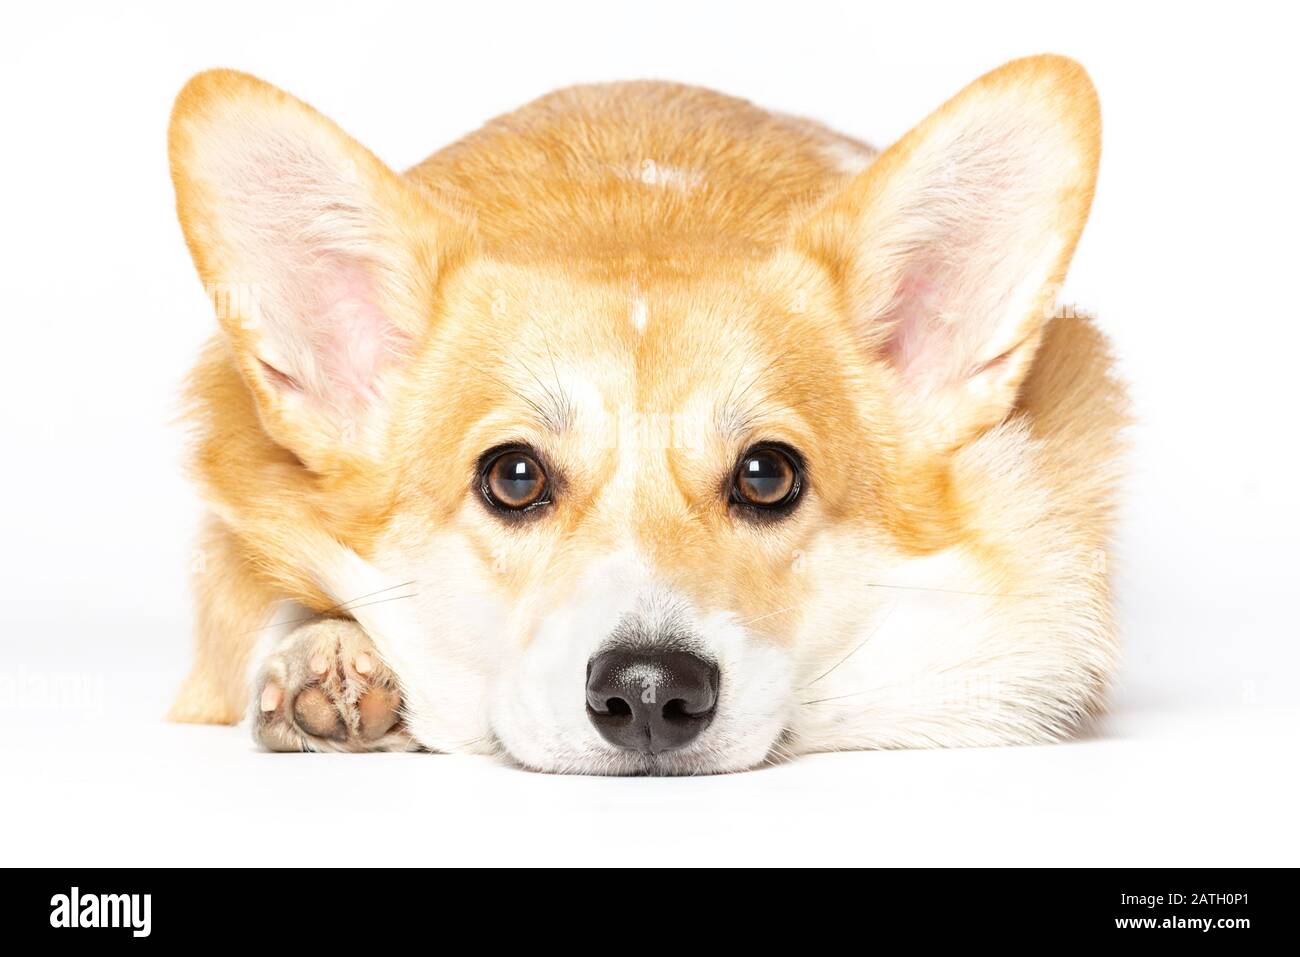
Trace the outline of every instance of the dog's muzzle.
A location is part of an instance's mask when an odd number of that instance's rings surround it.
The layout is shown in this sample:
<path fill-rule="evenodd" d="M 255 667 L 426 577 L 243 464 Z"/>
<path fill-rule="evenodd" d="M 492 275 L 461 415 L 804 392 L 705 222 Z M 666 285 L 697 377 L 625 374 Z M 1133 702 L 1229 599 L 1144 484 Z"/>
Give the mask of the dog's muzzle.
<path fill-rule="evenodd" d="M 687 651 L 618 649 L 600 653 L 589 661 L 586 693 L 588 717 L 604 739 L 622 749 L 652 754 L 681 749 L 693 741 L 712 721 L 717 704 L 720 676 L 717 666 Z"/>

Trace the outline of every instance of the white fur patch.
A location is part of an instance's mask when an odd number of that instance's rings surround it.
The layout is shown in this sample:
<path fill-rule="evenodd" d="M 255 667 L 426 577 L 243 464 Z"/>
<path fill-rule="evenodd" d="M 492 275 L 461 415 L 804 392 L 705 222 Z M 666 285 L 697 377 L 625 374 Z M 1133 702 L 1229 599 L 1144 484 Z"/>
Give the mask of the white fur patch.
<path fill-rule="evenodd" d="M 875 150 L 841 139 L 828 140 L 820 149 L 823 155 L 837 171 L 849 175 L 855 175 L 869 167 L 876 155 Z"/>
<path fill-rule="evenodd" d="M 980 745 L 1047 739 L 1061 734 L 1081 716 L 1070 709 L 1088 696 L 1091 677 L 1107 667 L 1095 630 L 1100 626 L 1069 604 L 1079 600 L 1059 582 L 1070 580 L 1072 556 L 1062 555 L 1059 568 L 1044 568 L 1043 588 L 1011 593 L 998 587 L 971 557 L 955 549 L 865 574 L 860 593 L 819 599 L 813 619 L 805 623 L 805 646 L 821 634 L 839 634 L 839 640 L 824 644 L 804 663 L 794 730 L 794 746 L 801 751 L 875 748 Z M 848 555 L 844 542 L 829 544 L 833 558 L 810 556 L 811 564 L 829 560 L 870 568 L 871 557 Z"/>
<path fill-rule="evenodd" d="M 700 171 L 684 169 L 676 166 L 660 163 L 652 159 L 645 159 L 636 164 L 614 167 L 615 174 L 622 178 L 638 182 L 648 187 L 666 189 L 686 192 L 701 188 L 705 183 L 704 175 Z"/>
<path fill-rule="evenodd" d="M 288 637 L 294 630 L 314 617 L 314 613 L 304 605 L 294 601 L 279 601 L 272 606 L 267 616 L 265 624 L 259 632 L 257 642 L 249 657 L 246 669 L 246 682 L 249 687 L 257 688 L 257 678 L 266 660 Z M 253 708 L 258 705 L 254 701 Z"/>
<path fill-rule="evenodd" d="M 528 647 L 494 682 L 491 699 L 492 727 L 510 753 L 524 764 L 538 769 L 584 773 L 635 773 L 648 767 L 643 756 L 616 749 L 603 740 L 587 718 L 585 691 L 587 664 L 628 615 L 640 619 L 652 642 L 659 625 L 671 618 L 675 634 L 687 641 L 696 652 L 716 662 L 722 674 L 716 716 L 704 733 L 686 749 L 659 756 L 655 769 L 660 773 L 716 772 L 748 768 L 762 761 L 782 733 L 788 713 L 793 665 L 785 653 L 751 634 L 730 614 L 701 615 L 684 596 L 664 587 L 640 555 L 626 548 L 593 564 L 573 589 L 569 600 L 541 618 Z"/>
<path fill-rule="evenodd" d="M 346 610 L 367 632 L 385 663 L 399 676 L 404 700 L 404 718 L 413 737 L 428 749 L 446 752 L 491 752 L 493 747 L 484 699 L 489 671 L 501 651 L 497 642 L 509 630 L 485 584 L 490 574 L 455 534 L 439 535 L 431 551 L 440 558 L 434 565 L 421 565 L 393 555 L 368 563 L 350 549 L 335 543 L 319 543 L 312 552 L 320 557 L 317 568 L 321 583 L 340 601 L 357 598 Z"/>
<path fill-rule="evenodd" d="M 630 320 L 638 333 L 644 333 L 648 319 L 648 306 L 644 298 L 637 296 L 632 300 Z"/>

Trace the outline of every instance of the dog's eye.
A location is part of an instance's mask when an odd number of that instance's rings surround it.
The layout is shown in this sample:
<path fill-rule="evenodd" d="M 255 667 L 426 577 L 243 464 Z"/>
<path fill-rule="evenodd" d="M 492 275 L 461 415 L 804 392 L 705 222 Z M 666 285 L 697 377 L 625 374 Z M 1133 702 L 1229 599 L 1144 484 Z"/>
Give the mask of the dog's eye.
<path fill-rule="evenodd" d="M 749 450 L 741 459 L 733 479 L 732 500 L 737 504 L 764 509 L 784 509 L 792 505 L 798 497 L 801 485 L 800 468 L 793 455 L 777 447 L 759 447 Z"/>
<path fill-rule="evenodd" d="M 511 511 L 519 511 L 549 502 L 549 491 L 546 473 L 534 457 L 525 450 L 512 449 L 497 454 L 489 459 L 482 471 L 482 491 L 490 503 L 499 508 Z"/>

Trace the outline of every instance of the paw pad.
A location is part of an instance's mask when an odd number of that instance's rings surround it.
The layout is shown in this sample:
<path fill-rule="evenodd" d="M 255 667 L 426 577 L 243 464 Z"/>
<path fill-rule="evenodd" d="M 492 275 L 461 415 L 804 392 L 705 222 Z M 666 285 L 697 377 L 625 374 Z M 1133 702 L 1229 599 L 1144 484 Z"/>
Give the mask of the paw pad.
<path fill-rule="evenodd" d="M 360 751 L 373 750 L 412 750 L 415 746 L 400 724 L 402 700 L 394 677 L 376 655 L 368 637 L 354 621 L 326 619 L 295 629 L 266 661 L 260 676 L 254 718 L 254 736 L 261 745 L 275 751 L 326 750 Z"/>

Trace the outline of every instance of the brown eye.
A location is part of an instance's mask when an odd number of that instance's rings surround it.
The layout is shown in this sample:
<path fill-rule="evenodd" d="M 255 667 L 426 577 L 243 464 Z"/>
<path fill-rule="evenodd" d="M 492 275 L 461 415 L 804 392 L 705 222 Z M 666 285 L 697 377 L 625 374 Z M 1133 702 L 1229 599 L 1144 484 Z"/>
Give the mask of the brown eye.
<path fill-rule="evenodd" d="M 548 481 L 545 472 L 535 458 L 526 451 L 510 450 L 501 453 L 490 459 L 482 472 L 482 488 L 485 496 L 491 504 L 506 510 L 517 511 L 547 503 L 549 499 Z"/>
<path fill-rule="evenodd" d="M 733 501 L 739 504 L 764 509 L 780 509 L 790 507 L 799 495 L 801 482 L 799 467 L 793 455 L 776 447 L 761 447 L 750 450 L 742 457 L 734 478 L 732 496 Z"/>

